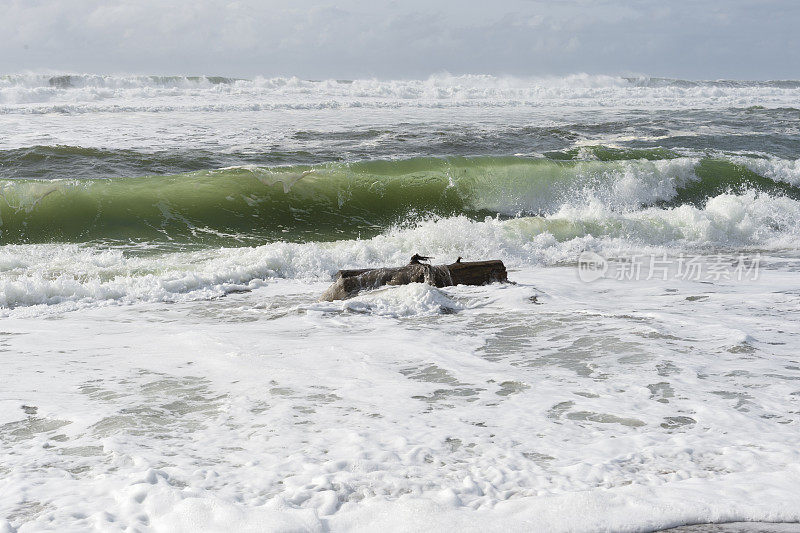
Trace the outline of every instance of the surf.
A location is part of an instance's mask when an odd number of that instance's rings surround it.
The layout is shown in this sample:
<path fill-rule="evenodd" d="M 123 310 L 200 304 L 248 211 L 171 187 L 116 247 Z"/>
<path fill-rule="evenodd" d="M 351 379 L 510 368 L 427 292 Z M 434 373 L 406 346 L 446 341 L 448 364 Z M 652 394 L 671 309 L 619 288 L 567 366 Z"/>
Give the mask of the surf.
<path fill-rule="evenodd" d="M 628 213 L 654 207 L 664 209 L 687 205 L 702 208 L 709 199 L 724 194 L 754 193 L 800 200 L 800 192 L 794 172 L 779 173 L 757 160 L 685 157 L 663 151 L 621 150 L 597 147 L 579 152 L 550 153 L 547 157 L 471 157 L 423 158 L 266 167 L 249 165 L 166 175 L 96 179 L 8 179 L 0 181 L 0 244 L 115 241 L 204 243 L 232 245 L 279 241 L 305 242 L 374 237 L 392 227 L 431 217 L 465 216 L 475 221 L 489 216 L 504 219 L 553 215 L 561 210 L 595 205 L 609 212 Z M 782 169 L 793 169 L 790 161 Z"/>

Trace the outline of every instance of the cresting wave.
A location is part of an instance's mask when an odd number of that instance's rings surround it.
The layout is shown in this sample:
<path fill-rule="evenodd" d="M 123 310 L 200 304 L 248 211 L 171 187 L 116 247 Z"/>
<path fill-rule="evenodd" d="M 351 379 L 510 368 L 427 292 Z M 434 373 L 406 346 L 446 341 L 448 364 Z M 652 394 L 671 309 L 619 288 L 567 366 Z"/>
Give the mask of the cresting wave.
<path fill-rule="evenodd" d="M 140 301 L 167 302 L 202 300 L 259 288 L 278 278 L 323 282 L 320 292 L 337 269 L 405 263 L 413 252 L 424 250 L 443 262 L 460 255 L 468 258 L 497 257 L 513 268 L 574 263 L 581 252 L 588 249 L 608 257 L 637 253 L 717 253 L 721 251 L 797 250 L 800 245 L 800 201 L 750 192 L 741 195 L 723 194 L 708 199 L 703 209 L 688 204 L 670 208 L 651 207 L 634 211 L 613 212 L 596 202 L 580 207 L 565 206 L 550 215 L 502 220 L 490 217 L 477 221 L 464 216 L 423 220 L 410 227 L 394 228 L 368 239 L 352 239 L 329 242 L 276 242 L 250 247 L 212 247 L 191 251 L 164 252 L 149 245 L 127 248 L 69 244 L 8 245 L 0 249 L 0 314 L 23 312 L 30 306 L 57 306 L 61 310 Z M 432 309 L 441 303 L 438 295 L 430 295 Z"/>
<path fill-rule="evenodd" d="M 338 85 L 345 86 L 366 82 L 381 83 L 377 79 L 355 80 L 336 79 L 322 80 L 306 80 L 295 77 L 282 77 L 245 79 L 219 76 L 183 76 L 133 75 L 121 76 L 90 74 L 29 74 L 0 75 L 0 87 L 53 87 L 61 89 L 71 89 L 87 87 L 116 88 L 162 87 L 171 88 L 185 88 L 212 87 L 218 85 L 242 85 L 251 84 L 266 87 L 305 87 Z M 489 87 L 508 87 L 534 85 L 558 87 L 597 87 L 620 86 L 647 87 L 679 87 L 683 88 L 707 86 L 724 88 L 753 87 L 800 89 L 800 80 L 688 80 L 653 77 L 629 77 L 602 75 L 577 74 L 560 77 L 554 76 L 521 78 L 508 76 L 500 77 L 488 75 L 458 75 L 441 74 L 431 76 L 425 80 L 406 81 L 410 86 L 414 81 L 442 85 L 460 83 L 466 85 Z M 401 83 L 397 80 L 383 83 Z"/>
<path fill-rule="evenodd" d="M 624 151 L 596 147 L 552 154 L 546 158 L 507 157 L 433 158 L 280 167 L 234 167 L 175 175 L 135 178 L 39 180 L 25 179 L 0 181 L 0 243 L 23 243 L 113 241 L 158 241 L 236 245 L 278 240 L 299 241 L 340 239 L 375 236 L 390 227 L 432 216 L 447 217 L 463 215 L 478 220 L 486 217 L 549 216 L 568 208 L 580 208 L 595 204 L 614 212 L 631 212 L 649 207 L 704 206 L 709 199 L 724 193 L 760 193 L 800 200 L 799 181 L 792 162 L 785 164 L 783 174 L 759 159 L 742 160 L 682 158 L 664 151 Z M 765 170 L 763 176 L 750 169 Z"/>
<path fill-rule="evenodd" d="M 628 108 L 670 108 L 701 105 L 712 107 L 746 107 L 750 106 L 785 107 L 795 105 L 800 91 L 800 81 L 696 81 L 653 78 L 630 78 L 581 74 L 562 77 L 523 78 L 470 75 L 455 76 L 442 74 L 416 80 L 389 80 L 367 79 L 343 80 L 304 80 L 293 77 L 238 79 L 213 76 L 108 76 L 77 74 L 20 74 L 0 76 L 0 113 L 77 113 L 92 112 L 201 110 L 212 111 L 357 107 L 369 107 L 534 106 L 614 106 Z"/>

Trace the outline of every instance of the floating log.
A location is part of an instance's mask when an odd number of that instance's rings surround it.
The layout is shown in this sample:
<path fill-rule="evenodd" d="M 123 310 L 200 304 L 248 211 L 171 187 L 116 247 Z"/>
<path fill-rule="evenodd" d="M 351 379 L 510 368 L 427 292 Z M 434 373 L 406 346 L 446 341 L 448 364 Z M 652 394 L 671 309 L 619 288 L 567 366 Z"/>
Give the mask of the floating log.
<path fill-rule="evenodd" d="M 458 285 L 482 285 L 493 282 L 508 282 L 505 266 L 501 260 L 494 260 L 471 262 L 461 262 L 460 258 L 454 263 L 447 265 L 432 265 L 420 262 L 421 256 L 415 255 L 408 265 L 399 267 L 388 267 L 372 269 L 359 269 L 341 270 L 337 272 L 334 283 L 320 296 L 320 301 L 331 301 L 345 299 L 353 296 L 362 290 L 375 289 L 385 285 L 403 285 L 411 283 L 426 283 L 438 287 Z"/>

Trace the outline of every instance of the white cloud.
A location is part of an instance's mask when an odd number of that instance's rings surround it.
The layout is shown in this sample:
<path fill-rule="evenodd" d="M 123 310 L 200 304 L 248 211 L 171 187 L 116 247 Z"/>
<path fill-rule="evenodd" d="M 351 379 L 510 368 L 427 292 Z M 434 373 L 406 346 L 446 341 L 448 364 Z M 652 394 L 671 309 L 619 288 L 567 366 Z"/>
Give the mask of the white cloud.
<path fill-rule="evenodd" d="M 325 1 L 313 0 L 229 1 L 187 0 L 0 0 L 0 72 L 44 69 L 103 72 L 198 73 L 251 76 L 255 75 L 294 74 L 306 77 L 351 77 L 362 76 L 399 77 L 422 76 L 438 71 L 524 74 L 603 73 L 636 73 L 690 77 L 799 77 L 794 66 L 800 63 L 800 40 L 793 26 L 800 17 L 800 3 L 793 0 L 732 0 L 722 3 L 711 0 L 674 0 L 667 5 L 655 0 L 593 0 L 468 2 L 449 0 L 362 3 L 354 0 Z"/>

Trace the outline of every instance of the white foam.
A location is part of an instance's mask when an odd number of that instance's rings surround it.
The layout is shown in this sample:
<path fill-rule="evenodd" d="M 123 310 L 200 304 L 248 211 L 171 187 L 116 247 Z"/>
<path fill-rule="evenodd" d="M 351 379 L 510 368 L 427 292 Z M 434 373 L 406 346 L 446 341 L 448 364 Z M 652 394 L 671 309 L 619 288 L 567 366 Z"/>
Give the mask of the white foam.
<path fill-rule="evenodd" d="M 296 78 L 259 78 L 215 83 L 209 78 L 74 75 L 67 80 L 45 75 L 30 74 L 0 77 L 0 113 L 18 113 L 148 111 L 204 110 L 209 111 L 341 107 L 453 107 L 477 105 L 483 106 L 614 107 L 622 108 L 739 107 L 757 105 L 773 107 L 791 106 L 796 103 L 800 87 L 742 83 L 726 85 L 701 82 L 686 86 L 679 83 L 651 84 L 611 76 L 578 74 L 564 77 L 527 78 L 499 77 L 484 75 L 436 75 L 425 79 L 397 80 L 358 79 L 347 82 L 333 80 L 309 81 Z"/>
<path fill-rule="evenodd" d="M 398 315 L 314 310 L 320 285 L 284 280 L 221 300 L 90 309 L 56 317 L 9 317 L 0 326 L 6 380 L 0 396 L 0 436 L 5 450 L 0 498 L 6 529 L 205 531 L 481 530 L 548 531 L 650 530 L 696 522 L 741 520 L 798 521 L 796 487 L 800 480 L 800 456 L 796 445 L 797 377 L 795 337 L 796 272 L 772 269 L 750 284 L 659 281 L 580 283 L 573 267 L 528 267 L 510 273 L 518 284 L 457 288 L 442 294 L 462 304 L 459 312 Z M 439 298 L 434 290 L 416 286 L 366 296 L 362 302 L 407 306 L 406 297 Z M 546 292 L 536 306 L 529 297 Z"/>
<path fill-rule="evenodd" d="M 755 157 L 733 156 L 731 159 L 737 163 L 744 165 L 751 170 L 759 175 L 767 177 L 773 180 L 791 184 L 789 185 L 800 186 L 800 159 L 785 159 L 773 157 Z"/>
<path fill-rule="evenodd" d="M 512 166 L 487 174 L 474 185 L 471 202 L 473 208 L 493 211 L 512 216 L 522 213 L 552 213 L 564 205 L 580 205 L 590 203 L 600 203 L 605 210 L 632 210 L 661 201 L 668 201 L 675 197 L 678 189 L 698 179 L 694 171 L 699 159 L 684 157 L 672 159 L 651 161 L 643 160 L 629 160 L 606 162 L 580 161 L 572 165 L 554 165 L 546 167 L 532 167 L 533 173 L 542 172 L 546 168 L 547 175 L 529 175 L 524 166 Z"/>
<path fill-rule="evenodd" d="M 452 299 L 442 290 L 424 283 L 414 283 L 398 287 L 386 287 L 376 290 L 365 292 L 347 300 L 336 302 L 318 303 L 308 308 L 314 311 L 328 312 L 335 311 L 346 311 L 392 317 L 427 316 L 451 313 L 461 309 L 461 305 Z"/>
<path fill-rule="evenodd" d="M 404 531 L 447 530 L 646 531 L 690 523 L 738 520 L 799 521 L 800 460 L 797 443 L 799 400 L 797 252 L 800 247 L 800 202 L 764 194 L 718 195 L 701 207 L 645 208 L 693 180 L 694 158 L 667 161 L 611 163 L 607 174 L 563 199 L 534 186 L 519 200 L 498 190 L 477 200 L 507 213 L 541 208 L 545 216 L 476 221 L 461 217 L 426 220 L 367 239 L 176 252 L 70 244 L 7 245 L 0 248 L 0 450 L 0 531 Z M 48 76 L 0 78 L 0 106 L 6 133 L 2 147 L 62 144 L 151 150 L 193 147 L 260 153 L 302 130 L 345 130 L 386 125 L 478 124 L 558 127 L 573 108 L 579 124 L 618 116 L 619 109 L 718 109 L 725 106 L 795 106 L 799 89 L 775 84 L 683 83 L 586 76 L 546 79 L 452 76 L 400 81 L 310 82 L 293 78 L 230 81 L 80 76 L 71 89 L 50 85 Z M 437 263 L 495 257 L 505 261 L 514 284 L 438 289 L 422 285 L 383 288 L 341 303 L 315 303 L 337 268 L 404 264 L 414 252 L 433 255 Z M 626 283 L 609 277 L 582 284 L 573 264 L 584 249 L 603 254 L 765 252 L 765 265 L 759 277 L 745 282 L 643 279 Z M 796 161 L 748 160 L 744 163 L 774 179 L 796 184 Z M 591 175 L 593 160 L 577 164 Z"/>
<path fill-rule="evenodd" d="M 688 205 L 665 209 L 653 207 L 641 210 L 616 211 L 595 200 L 575 205 L 566 205 L 551 215 L 504 220 L 489 218 L 477 222 L 462 216 L 422 221 L 409 228 L 397 228 L 371 239 L 338 241 L 330 243 L 272 243 L 252 248 L 227 248 L 164 254 L 132 254 L 119 250 L 67 244 L 7 245 L 0 252 L 0 311 L 7 313 L 13 309 L 27 313 L 47 312 L 47 306 L 61 305 L 72 309 L 114 303 L 191 301 L 216 298 L 232 292 L 257 289 L 277 278 L 328 281 L 336 269 L 405 264 L 413 253 L 427 253 L 446 264 L 461 255 L 467 259 L 500 258 L 512 267 L 573 263 L 585 249 L 609 256 L 629 253 L 715 253 L 718 249 L 791 251 L 800 246 L 800 201 L 751 192 L 741 195 L 724 194 L 711 198 L 703 209 Z M 374 312 L 401 315 L 427 312 L 440 306 L 436 292 L 404 295 L 400 301 L 357 300 L 352 304 Z"/>

